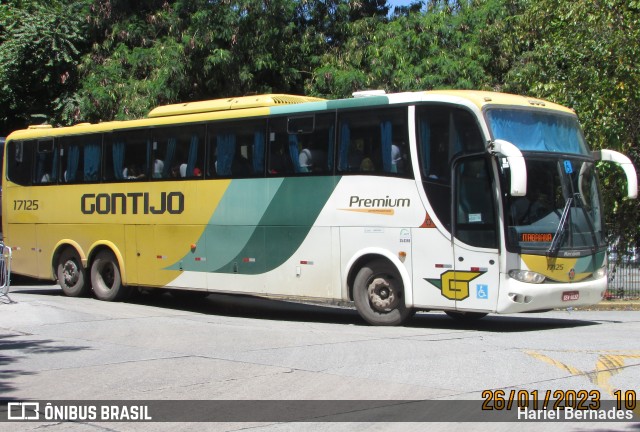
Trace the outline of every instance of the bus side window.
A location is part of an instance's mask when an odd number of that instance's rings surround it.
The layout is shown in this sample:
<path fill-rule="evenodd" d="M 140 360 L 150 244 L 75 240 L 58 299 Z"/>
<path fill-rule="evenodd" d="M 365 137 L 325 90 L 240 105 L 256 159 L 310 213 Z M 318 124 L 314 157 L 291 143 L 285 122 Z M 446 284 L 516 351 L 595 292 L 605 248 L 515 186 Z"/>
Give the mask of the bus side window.
<path fill-rule="evenodd" d="M 9 141 L 7 144 L 7 176 L 10 181 L 20 185 L 27 186 L 32 184 L 34 154 L 36 147 L 36 141 Z"/>
<path fill-rule="evenodd" d="M 101 134 L 92 134 L 92 135 L 69 137 L 59 139 L 60 155 L 60 164 L 59 183 L 95 182 L 99 180 L 101 161 L 101 144 L 102 138 Z"/>
<path fill-rule="evenodd" d="M 467 154 L 471 153 L 482 152 L 484 149 L 484 143 L 481 136 L 480 130 L 475 119 L 471 113 L 465 110 L 457 109 L 453 111 L 453 122 L 455 134 L 454 139 L 457 141 L 455 145 L 455 151 L 460 151 Z"/>
<path fill-rule="evenodd" d="M 296 135 L 287 133 L 287 118 L 276 118 L 269 121 L 268 149 L 269 153 L 268 168 L 269 174 L 277 176 L 284 176 L 300 172 L 299 157 L 298 139 Z"/>
<path fill-rule="evenodd" d="M 204 164 L 204 125 L 186 125 L 177 127 L 159 128 L 154 130 L 153 141 L 151 146 L 152 156 L 150 162 L 152 179 L 177 179 L 202 177 L 202 171 Z"/>
<path fill-rule="evenodd" d="M 34 181 L 35 184 L 46 184 L 55 183 L 57 179 L 58 167 L 58 152 L 56 151 L 55 144 L 53 139 L 47 139 L 45 140 L 39 140 L 37 144 L 36 165 L 36 169 Z"/>
<path fill-rule="evenodd" d="M 464 159 L 463 161 L 456 166 L 456 183 L 457 187 L 456 206 L 456 237 L 468 244 L 474 246 L 492 248 L 497 247 L 497 235 L 493 187 L 487 160 L 483 158 Z"/>
<path fill-rule="evenodd" d="M 264 176 L 265 126 L 265 121 L 252 121 L 245 121 L 215 124 L 210 126 L 208 134 L 208 159 L 206 174 L 209 178 L 221 177 L 244 178 Z"/>
<path fill-rule="evenodd" d="M 351 173 L 366 174 L 370 173 L 405 177 L 412 176 L 411 161 L 407 144 L 408 140 L 406 120 L 406 108 L 395 108 L 378 111 L 374 116 L 370 111 L 344 113 L 340 117 L 339 126 L 338 171 L 345 173 Z"/>
<path fill-rule="evenodd" d="M 297 143 L 298 159 L 297 157 L 299 173 L 322 174 L 332 173 L 333 169 L 334 138 L 335 134 L 335 115 L 333 114 L 325 114 L 309 115 L 298 117 L 290 117 L 288 120 L 287 131 L 290 137 L 290 140 Z M 289 152 L 292 158 L 295 156 L 295 149 L 290 148 Z M 297 138 L 295 140 L 291 138 L 293 135 Z"/>
<path fill-rule="evenodd" d="M 269 156 L 268 165 L 269 175 L 290 175 L 294 174 L 307 175 L 325 175 L 333 172 L 335 129 L 335 114 L 309 114 L 286 118 L 277 118 L 269 121 L 269 145 L 268 150 Z"/>
<path fill-rule="evenodd" d="M 103 178 L 108 181 L 139 180 L 149 178 L 150 174 L 151 160 L 150 161 L 152 144 L 150 130 L 141 130 L 139 131 L 126 131 L 112 134 L 105 149 L 105 157 L 103 171 Z"/>

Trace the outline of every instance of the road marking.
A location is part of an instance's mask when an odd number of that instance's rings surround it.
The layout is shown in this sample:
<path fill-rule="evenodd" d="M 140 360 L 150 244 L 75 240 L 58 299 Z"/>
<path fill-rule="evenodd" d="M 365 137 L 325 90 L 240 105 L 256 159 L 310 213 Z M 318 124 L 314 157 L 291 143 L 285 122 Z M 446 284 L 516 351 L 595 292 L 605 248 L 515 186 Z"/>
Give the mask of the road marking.
<path fill-rule="evenodd" d="M 610 380 L 612 377 L 620 373 L 626 368 L 625 363 L 625 359 L 640 359 L 640 351 L 622 352 L 617 351 L 613 353 L 607 352 L 599 354 L 593 371 L 586 372 L 567 364 L 552 358 L 547 355 L 534 351 L 525 351 L 525 353 L 534 358 L 568 372 L 575 376 L 585 376 L 595 385 L 613 396 L 616 390 L 630 390 L 628 389 L 616 389 L 611 385 Z M 635 415 L 640 415 L 640 406 L 634 410 Z"/>

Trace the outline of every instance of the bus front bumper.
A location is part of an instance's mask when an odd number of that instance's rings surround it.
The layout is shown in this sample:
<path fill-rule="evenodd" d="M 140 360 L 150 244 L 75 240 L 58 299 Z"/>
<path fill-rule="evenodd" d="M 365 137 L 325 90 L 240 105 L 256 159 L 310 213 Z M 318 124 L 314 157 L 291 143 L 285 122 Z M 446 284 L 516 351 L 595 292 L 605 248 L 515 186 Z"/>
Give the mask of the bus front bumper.
<path fill-rule="evenodd" d="M 501 294 L 499 298 L 496 312 L 502 314 L 538 311 L 560 308 L 565 308 L 594 305 L 603 299 L 607 286 L 607 277 L 595 280 L 591 279 L 587 281 L 571 283 L 550 283 L 534 284 L 521 282 L 514 279 L 505 274 L 501 274 Z"/>

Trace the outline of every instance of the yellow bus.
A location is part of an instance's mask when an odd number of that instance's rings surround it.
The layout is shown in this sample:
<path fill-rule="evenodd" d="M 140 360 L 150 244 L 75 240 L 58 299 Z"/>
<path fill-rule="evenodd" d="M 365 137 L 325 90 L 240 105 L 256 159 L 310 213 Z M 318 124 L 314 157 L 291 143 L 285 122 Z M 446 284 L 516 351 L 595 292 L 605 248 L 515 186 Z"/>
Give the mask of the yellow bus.
<path fill-rule="evenodd" d="M 67 296 L 92 295 L 108 301 L 125 299 L 134 287 L 245 294 L 278 298 L 353 301 L 360 315 L 372 325 L 400 325 L 417 310 L 441 310 L 456 318 L 479 318 L 489 313 L 510 313 L 593 304 L 601 301 L 606 289 L 606 252 L 601 195 L 594 162 L 604 159 L 621 165 L 628 177 L 628 196 L 637 196 L 637 176 L 629 158 L 609 150 L 590 152 L 572 109 L 529 97 L 478 91 L 434 91 L 388 94 L 376 91 L 355 93 L 353 98 L 330 100 L 288 95 L 262 95 L 160 106 L 142 119 L 60 127 L 34 126 L 7 136 L 3 172 L 3 232 L 5 243 L 13 248 L 13 272 L 58 282 Z"/>

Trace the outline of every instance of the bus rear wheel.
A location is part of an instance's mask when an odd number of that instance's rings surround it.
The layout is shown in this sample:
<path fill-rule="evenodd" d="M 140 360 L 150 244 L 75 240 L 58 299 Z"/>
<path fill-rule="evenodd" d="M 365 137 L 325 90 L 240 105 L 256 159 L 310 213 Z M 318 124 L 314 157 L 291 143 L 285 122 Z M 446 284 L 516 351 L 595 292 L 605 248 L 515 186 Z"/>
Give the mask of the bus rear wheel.
<path fill-rule="evenodd" d="M 88 295 L 89 290 L 89 286 L 87 282 L 86 272 L 83 266 L 80 258 L 76 250 L 72 248 L 65 248 L 60 254 L 58 258 L 56 273 L 58 281 L 64 294 L 71 297 L 76 297 Z"/>
<path fill-rule="evenodd" d="M 98 299 L 106 301 L 116 301 L 124 299 L 128 292 L 127 287 L 122 285 L 121 275 L 118 263 L 114 254 L 108 250 L 101 250 L 96 256 L 91 266 L 91 281 L 94 293 Z"/>
<path fill-rule="evenodd" d="M 373 325 L 400 325 L 413 314 L 413 310 L 405 306 L 403 285 L 402 280 L 396 268 L 389 262 L 385 260 L 374 260 L 360 269 L 354 281 L 354 291 L 353 296 L 357 311 L 364 320 Z"/>

